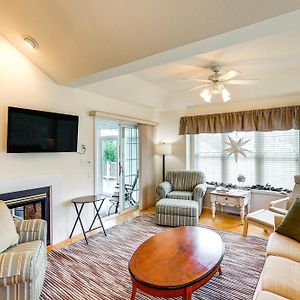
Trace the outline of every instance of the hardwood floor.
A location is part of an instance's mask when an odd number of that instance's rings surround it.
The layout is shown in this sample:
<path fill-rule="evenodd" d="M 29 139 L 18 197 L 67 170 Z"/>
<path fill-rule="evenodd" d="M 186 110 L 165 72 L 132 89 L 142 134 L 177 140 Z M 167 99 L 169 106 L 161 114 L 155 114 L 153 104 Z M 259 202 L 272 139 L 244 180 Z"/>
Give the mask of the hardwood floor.
<path fill-rule="evenodd" d="M 205 208 L 202 212 L 201 216 L 199 220 L 199 224 L 201 224 L 213 227 L 217 229 L 224 230 L 241 233 L 242 235 L 243 229 L 243 225 L 240 224 L 240 218 L 239 216 L 226 213 L 225 212 L 221 213 L 217 211 L 215 220 L 212 219 L 210 209 Z M 155 214 L 155 206 L 147 209 L 140 212 L 136 210 L 120 215 L 118 215 L 108 220 L 105 220 L 104 223 L 105 228 L 109 228 L 122 223 L 138 216 L 150 213 Z M 79 234 L 58 244 L 54 245 L 48 246 L 48 250 L 59 249 L 63 248 L 79 240 L 83 239 L 83 235 Z M 254 236 L 265 238 L 267 239 L 269 235 L 263 229 L 250 225 L 249 226 L 248 234 Z M 88 234 L 91 235 L 96 234 L 98 231 L 96 230 Z"/>

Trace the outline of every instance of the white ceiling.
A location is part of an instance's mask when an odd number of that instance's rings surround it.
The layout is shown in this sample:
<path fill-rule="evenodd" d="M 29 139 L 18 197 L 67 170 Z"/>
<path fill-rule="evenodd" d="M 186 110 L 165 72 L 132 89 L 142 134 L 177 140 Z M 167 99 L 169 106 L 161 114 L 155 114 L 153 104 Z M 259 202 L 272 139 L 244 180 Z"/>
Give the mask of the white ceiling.
<path fill-rule="evenodd" d="M 101 0 L 0 0 L 0 33 L 37 65 L 55 81 L 61 84 L 66 84 L 95 73 L 100 72 L 169 50 L 202 40 L 252 24 L 300 9 L 300 0 L 169 0 L 111 0 L 107 1 Z M 23 38 L 24 34 L 32 36 L 37 40 L 39 47 L 38 51 L 31 51 L 24 47 Z"/>
<path fill-rule="evenodd" d="M 184 93 L 188 89 L 198 84 L 194 82 L 183 80 L 180 78 L 198 75 L 205 80 L 211 73 L 209 66 L 216 63 L 222 65 L 224 73 L 232 68 L 242 73 L 238 78 L 245 79 L 259 79 L 259 84 L 255 86 L 229 86 L 232 97 L 232 101 L 247 101 L 300 94 L 300 28 L 258 39 L 245 43 L 203 54 L 179 61 L 162 65 L 127 75 L 80 87 L 90 92 L 102 94 L 122 100 L 148 106 L 161 111 L 175 110 L 202 105 L 208 105 L 199 97 L 199 91 Z M 218 98 L 214 98 L 213 103 L 223 102 Z"/>
<path fill-rule="evenodd" d="M 42 0 L 0 0 L 0 33 L 21 51 L 56 82 L 127 102 L 149 107 L 159 111 L 168 111 L 206 105 L 201 99 L 198 92 L 186 94 L 185 90 L 194 86 L 193 82 L 184 81 L 180 78 L 197 74 L 206 78 L 210 75 L 209 65 L 217 63 L 222 65 L 224 72 L 234 68 L 242 73 L 240 78 L 259 79 L 259 86 L 240 86 L 230 87 L 232 98 L 231 102 L 243 102 L 282 96 L 300 95 L 300 0 L 166 0 L 129 0 L 125 1 L 113 0 L 108 1 L 100 0 Z M 24 48 L 23 35 L 33 36 L 39 44 L 38 50 Z M 214 99 L 214 104 L 222 101 Z"/>

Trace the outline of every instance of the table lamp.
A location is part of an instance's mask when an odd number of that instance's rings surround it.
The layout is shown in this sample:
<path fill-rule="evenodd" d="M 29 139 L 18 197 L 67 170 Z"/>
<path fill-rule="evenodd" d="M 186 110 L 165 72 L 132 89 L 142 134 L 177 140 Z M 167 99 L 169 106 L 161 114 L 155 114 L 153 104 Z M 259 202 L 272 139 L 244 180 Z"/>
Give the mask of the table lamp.
<path fill-rule="evenodd" d="M 156 154 L 162 155 L 163 163 L 163 181 L 165 181 L 165 155 L 171 155 L 172 153 L 172 146 L 171 144 L 167 144 L 163 143 L 164 144 L 157 144 L 156 147 Z"/>

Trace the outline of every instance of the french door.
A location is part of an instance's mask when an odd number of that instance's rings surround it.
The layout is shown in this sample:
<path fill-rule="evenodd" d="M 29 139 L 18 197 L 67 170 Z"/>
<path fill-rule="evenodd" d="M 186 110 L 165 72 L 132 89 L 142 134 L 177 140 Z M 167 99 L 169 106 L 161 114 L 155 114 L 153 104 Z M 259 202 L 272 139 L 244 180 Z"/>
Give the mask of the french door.
<path fill-rule="evenodd" d="M 120 187 L 120 205 L 121 211 L 134 207 L 137 207 L 139 204 L 139 132 L 137 126 L 121 125 L 120 128 L 121 133 L 120 137 L 119 160 Z"/>
<path fill-rule="evenodd" d="M 100 212 L 102 217 L 108 216 L 117 213 L 121 213 L 127 210 L 135 208 L 139 206 L 139 167 L 140 161 L 139 148 L 139 131 L 136 124 L 120 123 L 116 121 L 102 119 L 98 118 L 95 123 L 96 133 L 96 194 L 101 194 L 107 197 Z"/>

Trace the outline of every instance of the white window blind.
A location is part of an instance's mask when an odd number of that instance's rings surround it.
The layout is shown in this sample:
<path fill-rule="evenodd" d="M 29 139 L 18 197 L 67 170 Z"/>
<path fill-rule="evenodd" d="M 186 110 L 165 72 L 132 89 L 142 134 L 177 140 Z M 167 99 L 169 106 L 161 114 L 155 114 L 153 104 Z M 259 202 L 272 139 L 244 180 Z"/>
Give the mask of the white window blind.
<path fill-rule="evenodd" d="M 292 188 L 294 184 L 293 176 L 300 173 L 299 158 L 299 130 L 291 130 L 287 131 L 257 132 L 239 132 L 225 133 L 199 134 L 191 136 L 191 168 L 195 170 L 200 170 L 205 173 L 207 181 L 214 181 L 228 183 L 237 183 L 237 177 L 241 172 L 246 178 L 246 185 L 262 184 L 261 185 L 269 184 L 276 187 Z M 228 141 L 228 135 L 236 140 L 243 138 L 250 141 L 243 146 L 249 150 L 246 158 L 240 155 L 236 163 L 233 155 L 229 156 L 225 153 L 225 149 L 229 147 L 225 142 Z"/>

